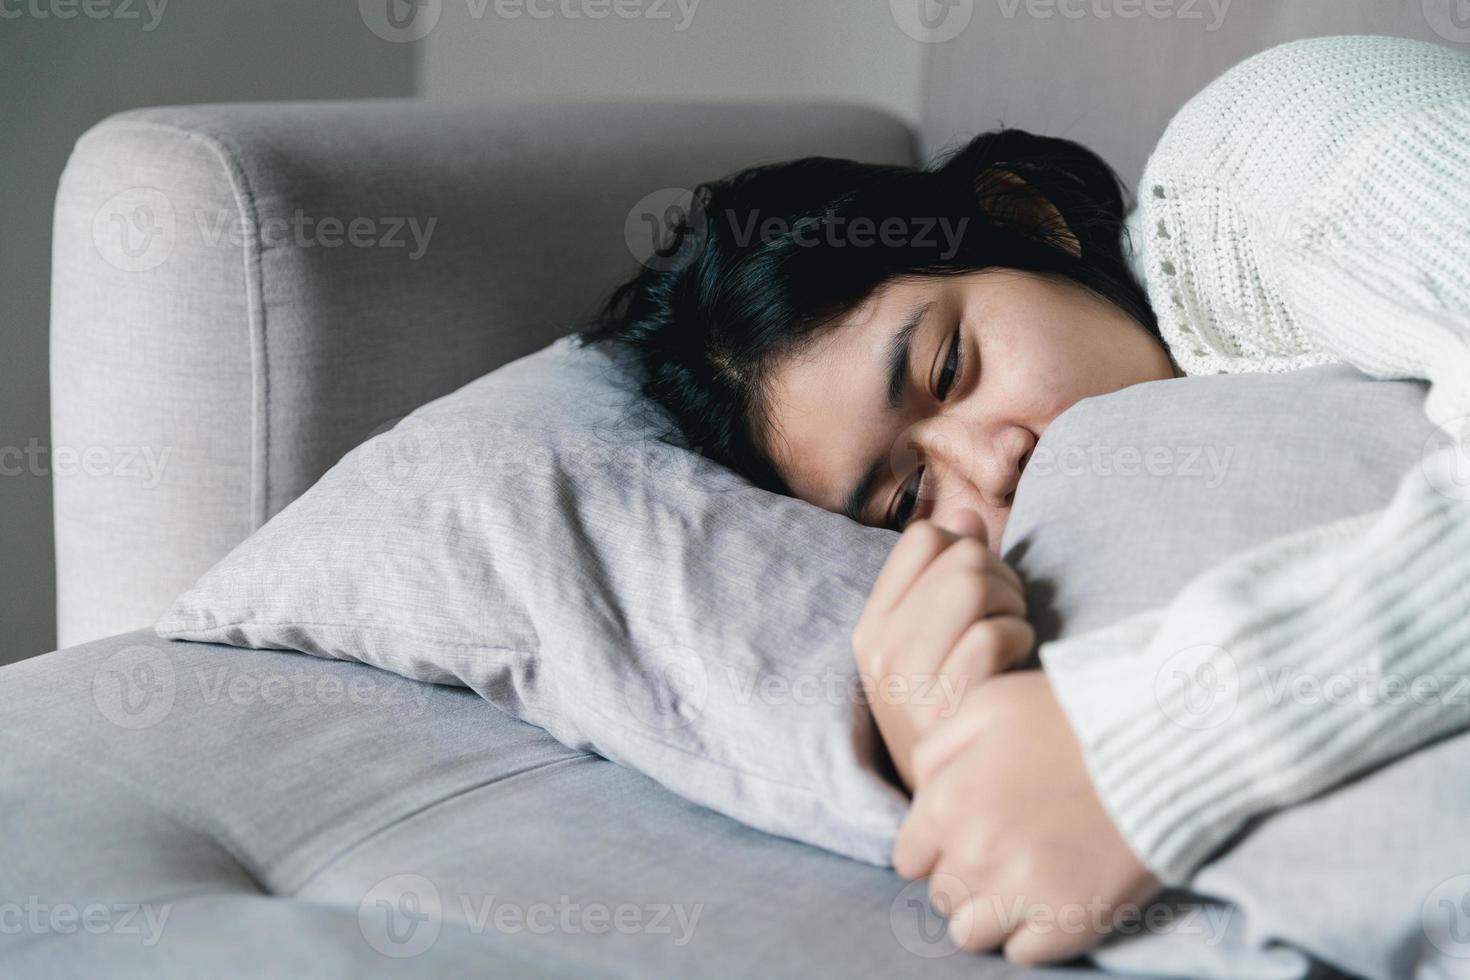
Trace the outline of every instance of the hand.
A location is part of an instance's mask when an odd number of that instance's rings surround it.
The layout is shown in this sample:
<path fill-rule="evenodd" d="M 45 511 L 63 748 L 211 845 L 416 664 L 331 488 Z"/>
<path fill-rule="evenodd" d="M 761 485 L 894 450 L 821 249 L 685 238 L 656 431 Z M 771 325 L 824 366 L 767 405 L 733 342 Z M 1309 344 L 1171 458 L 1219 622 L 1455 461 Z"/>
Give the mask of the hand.
<path fill-rule="evenodd" d="M 944 721 L 917 747 L 913 761 L 918 790 L 893 850 L 894 869 L 907 878 L 931 877 L 930 893 L 936 909 L 948 915 L 950 937 L 959 947 L 980 952 L 1002 947 L 1010 960 L 1028 965 L 1077 956 L 1101 942 L 1116 916 L 1127 914 L 1159 892 L 1159 882 L 1134 855 L 1105 810 L 1088 775 L 1079 744 L 1042 671 L 1026 671 L 997 678 L 969 691 L 956 715 Z"/>
<path fill-rule="evenodd" d="M 903 783 L 912 789 L 910 758 L 914 744 L 939 721 L 955 711 L 967 688 L 1026 660 L 1034 644 L 1035 632 L 1025 618 L 1026 605 L 1019 575 L 987 547 L 985 526 L 977 513 L 963 510 L 951 531 L 926 520 L 915 521 L 905 529 L 878 576 L 852 636 L 854 655 L 874 717 Z"/>

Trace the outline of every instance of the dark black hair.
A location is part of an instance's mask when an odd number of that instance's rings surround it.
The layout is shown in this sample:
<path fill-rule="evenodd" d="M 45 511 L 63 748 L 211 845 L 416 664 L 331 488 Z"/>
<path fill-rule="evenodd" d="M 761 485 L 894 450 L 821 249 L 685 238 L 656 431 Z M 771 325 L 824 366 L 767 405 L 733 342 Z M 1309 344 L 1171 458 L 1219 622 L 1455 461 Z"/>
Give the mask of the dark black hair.
<path fill-rule="evenodd" d="M 613 291 L 590 324 L 576 334 L 578 344 L 618 343 L 632 349 L 643 371 L 642 392 L 669 412 L 686 444 L 772 492 L 793 495 L 763 447 L 769 434 L 768 392 L 772 366 L 800 349 L 887 283 L 898 278 L 958 275 L 998 266 L 1063 276 L 1112 302 L 1157 338 L 1158 326 L 1143 289 L 1128 270 L 1121 241 L 1125 204 L 1121 181 L 1105 160 L 1075 142 L 1005 127 L 978 136 L 925 168 L 813 157 L 755 167 L 695 187 L 691 200 L 668 221 L 669 247 L 647 256 L 640 271 Z M 1067 227 L 1043 220 L 1034 192 L 1054 206 Z M 1081 249 L 1074 256 L 1067 233 Z M 948 236 L 934 225 L 948 222 Z"/>

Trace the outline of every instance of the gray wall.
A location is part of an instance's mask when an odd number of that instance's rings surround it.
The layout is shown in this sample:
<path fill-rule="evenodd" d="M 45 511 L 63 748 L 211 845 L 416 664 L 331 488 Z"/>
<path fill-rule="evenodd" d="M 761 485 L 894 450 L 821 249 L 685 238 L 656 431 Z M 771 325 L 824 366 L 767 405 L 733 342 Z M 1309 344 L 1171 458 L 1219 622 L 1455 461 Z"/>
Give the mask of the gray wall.
<path fill-rule="evenodd" d="M 87 18 L 76 3 L 6 3 L 0 25 L 0 244 L 0 664 L 47 651 L 54 646 L 54 572 L 48 452 L 25 451 L 48 446 L 48 316 L 51 214 L 57 182 L 74 140 L 92 124 L 119 110 L 149 104 L 274 99 L 413 95 L 416 57 L 412 45 L 389 44 L 367 30 L 353 3 L 323 3 L 298 0 L 180 0 L 125 3 L 103 0 L 106 18 Z M 33 16 L 34 9 L 73 11 L 71 19 Z"/>
<path fill-rule="evenodd" d="M 780 99 L 798 97 L 833 97 L 879 106 L 918 124 L 926 45 L 905 34 L 886 0 L 621 0 L 623 15 L 611 3 L 606 17 L 561 16 L 562 0 L 444 0 L 438 23 L 422 40 L 421 91 L 426 97 L 464 99 L 480 97 Z M 572 12 L 597 9 L 589 0 L 569 0 Z"/>
<path fill-rule="evenodd" d="M 593 0 L 428 0 L 403 41 L 379 15 L 392 0 L 150 0 L 95 0 L 108 17 L 88 17 L 74 0 L 18 0 L 3 4 L 0 32 L 0 293 L 0 664 L 44 652 L 54 647 L 54 576 L 49 469 L 47 333 L 51 212 L 56 184 L 74 140 L 96 121 L 124 108 L 168 103 L 419 95 L 456 100 L 533 97 L 556 99 L 682 97 L 728 100 L 835 97 L 884 107 L 912 121 L 918 121 L 925 50 L 895 19 L 886 0 L 621 0 L 600 20 Z M 70 19 L 34 16 L 31 10 L 76 12 Z M 411 36 L 436 13 L 438 18 L 422 37 Z"/>

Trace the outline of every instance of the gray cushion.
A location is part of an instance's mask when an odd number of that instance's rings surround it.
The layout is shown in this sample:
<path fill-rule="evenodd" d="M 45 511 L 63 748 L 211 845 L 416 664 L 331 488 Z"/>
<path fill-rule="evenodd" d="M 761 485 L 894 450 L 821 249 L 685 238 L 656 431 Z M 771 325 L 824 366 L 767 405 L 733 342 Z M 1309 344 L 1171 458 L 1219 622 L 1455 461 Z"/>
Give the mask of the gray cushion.
<path fill-rule="evenodd" d="M 851 659 L 850 632 L 895 535 L 756 488 L 696 453 L 657 438 L 670 422 L 637 392 L 635 369 L 622 350 L 581 349 L 565 338 L 411 414 L 402 424 L 355 449 L 314 486 L 184 593 L 157 624 L 166 637 L 301 651 L 372 664 L 419 680 L 467 685 L 504 710 L 542 727 L 566 744 L 634 767 L 691 799 L 760 828 L 884 865 L 906 800 L 884 777 Z"/>
<path fill-rule="evenodd" d="M 1127 615 L 1162 606 L 1193 576 L 1237 552 L 1305 526 L 1360 514 L 1385 506 L 1405 472 L 1419 463 L 1436 430 L 1422 413 L 1427 386 L 1419 381 L 1375 381 L 1344 365 L 1326 365 L 1288 374 L 1223 375 L 1143 384 L 1075 404 L 1048 427 L 1023 475 L 1003 541 L 1003 553 L 1024 572 L 1031 609 L 1043 639 L 1078 635 Z M 1199 871 L 1190 888 L 1215 900 L 1213 914 L 1195 919 L 1198 930 L 1135 936 L 1105 947 L 1095 955 L 1107 968 L 1217 977 L 1295 977 L 1310 969 L 1300 950 L 1357 976 L 1453 975 L 1469 953 L 1457 911 L 1470 897 L 1470 845 L 1462 834 L 1470 809 L 1463 773 L 1470 769 L 1470 734 L 1420 750 L 1308 802 L 1268 816 Z M 1197 904 L 1198 897 L 1175 893 L 1164 900 Z M 1231 927 L 1219 940 L 1208 924 L 1219 921 Z"/>
<path fill-rule="evenodd" d="M 0 934 L 0 977 L 424 977 L 849 976 L 1016 977 L 1018 970 L 997 958 L 957 955 L 918 888 L 886 870 L 764 834 L 681 799 L 635 771 L 562 746 L 543 731 L 508 717 L 463 688 L 418 683 L 361 664 L 173 641 L 140 631 L 0 668 L 0 813 L 0 898 L 8 914 Z M 51 910 L 104 905 L 112 928 L 51 927 Z M 41 910 L 42 926 L 14 931 L 12 908 L 28 917 L 27 905 Z M 1076 971 L 1024 971 L 1035 980 L 1076 978 Z"/>
<path fill-rule="evenodd" d="M 1166 603 L 1188 580 L 1232 555 L 1290 532 L 1378 509 L 1390 500 L 1404 472 L 1417 463 L 1434 428 L 1422 411 L 1427 385 L 1418 381 L 1374 381 L 1348 365 L 1328 364 L 1292 373 L 1213 376 L 1151 382 L 1076 403 L 1047 427 L 1023 473 L 1002 542 L 1002 555 L 1025 573 L 1029 611 L 1042 641 L 1078 634 Z"/>

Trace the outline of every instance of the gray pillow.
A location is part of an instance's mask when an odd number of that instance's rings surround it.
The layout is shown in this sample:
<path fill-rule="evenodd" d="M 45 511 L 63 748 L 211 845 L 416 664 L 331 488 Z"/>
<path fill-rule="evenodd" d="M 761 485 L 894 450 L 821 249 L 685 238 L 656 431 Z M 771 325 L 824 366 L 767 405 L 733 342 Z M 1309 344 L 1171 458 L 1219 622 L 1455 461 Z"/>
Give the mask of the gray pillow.
<path fill-rule="evenodd" d="M 635 370 L 622 352 L 577 348 L 568 336 L 421 408 L 348 454 L 310 489 L 216 565 L 166 610 L 156 627 L 163 637 L 288 650 L 368 663 L 421 681 L 467 685 L 509 714 L 541 726 L 562 742 L 641 770 L 683 796 L 751 825 L 883 865 L 907 799 L 888 782 L 852 663 L 849 634 L 896 535 L 759 489 L 664 435 L 670 419 L 635 392 Z"/>
<path fill-rule="evenodd" d="M 1023 570 L 1029 605 L 1042 639 L 1070 636 L 1167 603 L 1194 576 L 1235 553 L 1306 526 L 1361 514 L 1387 505 L 1404 474 L 1421 460 L 1436 431 L 1422 412 L 1428 385 L 1417 381 L 1376 381 L 1345 365 L 1326 365 L 1289 373 L 1209 376 L 1144 384 L 1076 403 L 1048 427 L 1023 475 L 1002 544 L 1004 556 Z M 1458 936 L 1460 905 L 1470 893 L 1470 851 L 1462 829 L 1470 819 L 1470 735 L 1461 735 L 1418 751 L 1313 800 L 1260 819 L 1238 842 L 1201 868 L 1190 885 L 1198 895 L 1173 893 L 1160 901 L 1176 911 L 1162 918 L 1171 927 L 1116 937 L 1092 958 L 1113 971 L 1241 979 L 1307 977 L 1314 969 L 1304 952 L 1357 976 L 1408 976 L 1419 968 L 1449 976 L 1470 950 Z"/>
<path fill-rule="evenodd" d="M 1040 642 L 1086 632 L 1131 614 L 1166 605 L 1189 580 L 1233 554 L 1295 531 L 1385 507 L 1405 472 L 1419 461 L 1434 428 L 1422 411 L 1428 384 L 1417 381 L 1377 381 L 1346 365 L 1327 364 L 1293 372 L 1202 376 L 1145 383 L 1075 403 L 1047 427 L 1022 475 L 1002 542 L 1002 555 L 1024 574 L 1029 612 Z"/>

